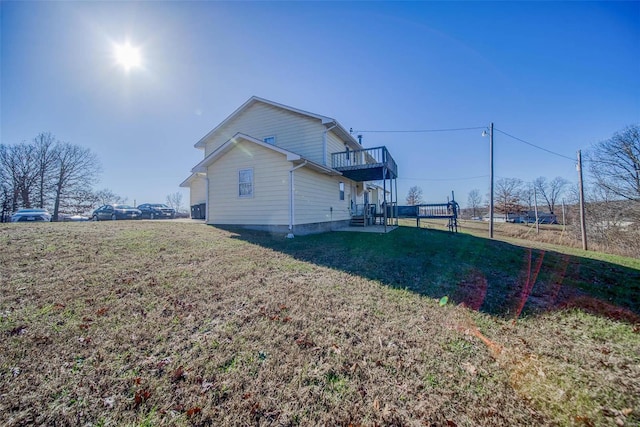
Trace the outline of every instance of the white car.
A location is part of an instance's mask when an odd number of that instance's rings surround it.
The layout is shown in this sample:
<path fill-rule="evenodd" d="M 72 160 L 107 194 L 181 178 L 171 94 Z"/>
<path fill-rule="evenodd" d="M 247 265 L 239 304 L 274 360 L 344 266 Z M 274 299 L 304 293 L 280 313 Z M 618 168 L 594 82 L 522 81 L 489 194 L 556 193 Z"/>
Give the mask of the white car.
<path fill-rule="evenodd" d="M 51 216 L 46 209 L 20 209 L 11 216 L 11 222 L 38 222 L 42 221 L 49 222 L 51 221 Z"/>

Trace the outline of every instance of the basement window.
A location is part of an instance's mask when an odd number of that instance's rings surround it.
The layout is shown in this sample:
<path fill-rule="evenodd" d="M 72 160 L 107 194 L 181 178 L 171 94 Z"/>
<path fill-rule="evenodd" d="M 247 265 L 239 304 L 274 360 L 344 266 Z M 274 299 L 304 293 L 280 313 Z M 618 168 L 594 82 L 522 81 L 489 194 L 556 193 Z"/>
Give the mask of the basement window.
<path fill-rule="evenodd" d="M 339 182 L 339 199 L 341 200 L 345 200 L 345 189 L 344 182 Z"/>
<path fill-rule="evenodd" d="M 253 169 L 244 169 L 239 171 L 239 198 L 249 198 L 253 197 Z"/>

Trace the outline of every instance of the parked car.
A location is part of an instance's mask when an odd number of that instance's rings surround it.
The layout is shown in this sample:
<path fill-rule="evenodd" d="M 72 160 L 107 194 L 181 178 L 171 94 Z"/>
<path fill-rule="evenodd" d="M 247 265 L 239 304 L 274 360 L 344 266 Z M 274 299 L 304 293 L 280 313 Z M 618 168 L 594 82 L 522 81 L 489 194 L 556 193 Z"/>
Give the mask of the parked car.
<path fill-rule="evenodd" d="M 146 203 L 136 207 L 142 212 L 142 218 L 154 219 L 167 218 L 171 219 L 175 218 L 176 214 L 175 210 L 171 208 L 164 204 L 152 203 Z"/>
<path fill-rule="evenodd" d="M 51 221 L 51 216 L 46 209 L 20 209 L 11 216 L 11 222 L 33 222 L 42 221 L 47 222 Z"/>
<path fill-rule="evenodd" d="M 64 222 L 82 222 L 87 221 L 90 219 L 86 216 L 80 215 L 63 215 L 65 216 L 61 216 L 60 220 Z"/>
<path fill-rule="evenodd" d="M 93 221 L 108 220 L 137 219 L 140 219 L 142 215 L 140 210 L 130 206 L 121 204 L 114 205 L 105 205 L 93 211 L 91 218 Z"/>

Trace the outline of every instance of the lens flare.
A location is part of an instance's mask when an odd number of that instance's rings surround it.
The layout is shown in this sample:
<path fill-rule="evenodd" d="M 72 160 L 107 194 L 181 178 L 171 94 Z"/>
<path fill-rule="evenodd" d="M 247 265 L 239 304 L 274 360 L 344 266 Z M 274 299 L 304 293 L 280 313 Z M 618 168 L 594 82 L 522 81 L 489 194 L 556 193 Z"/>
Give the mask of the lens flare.
<path fill-rule="evenodd" d="M 117 64 L 123 67 L 126 72 L 130 71 L 131 69 L 140 67 L 142 63 L 140 49 L 131 45 L 128 41 L 126 43 L 114 46 L 114 53 Z"/>

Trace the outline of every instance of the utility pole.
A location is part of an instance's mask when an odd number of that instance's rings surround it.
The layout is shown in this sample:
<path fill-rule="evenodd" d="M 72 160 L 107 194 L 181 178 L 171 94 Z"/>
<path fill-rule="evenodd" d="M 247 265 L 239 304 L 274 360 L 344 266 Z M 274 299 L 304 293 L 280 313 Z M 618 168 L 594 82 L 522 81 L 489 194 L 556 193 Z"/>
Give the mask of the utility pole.
<path fill-rule="evenodd" d="M 494 171 L 493 148 L 493 122 L 491 122 L 489 127 L 490 145 L 490 189 L 489 218 L 489 237 L 493 240 L 494 220 Z M 481 133 L 483 137 L 487 136 L 486 130 Z"/>
<path fill-rule="evenodd" d="M 538 214 L 537 197 L 537 193 L 535 185 L 535 183 L 533 187 L 534 191 L 534 208 L 535 216 L 536 230 L 536 234 L 539 234 L 539 219 Z"/>
<path fill-rule="evenodd" d="M 584 200 L 583 177 L 582 169 L 581 150 L 577 150 L 577 167 L 579 178 L 579 194 L 580 210 L 581 230 L 582 244 L 583 250 L 587 251 L 588 250 L 586 230 L 585 211 Z"/>
<path fill-rule="evenodd" d="M 490 185 L 490 214 L 489 235 L 492 240 L 494 236 L 494 175 L 493 144 L 493 121 L 490 124 Z"/>

